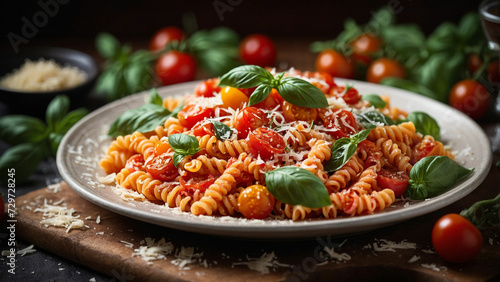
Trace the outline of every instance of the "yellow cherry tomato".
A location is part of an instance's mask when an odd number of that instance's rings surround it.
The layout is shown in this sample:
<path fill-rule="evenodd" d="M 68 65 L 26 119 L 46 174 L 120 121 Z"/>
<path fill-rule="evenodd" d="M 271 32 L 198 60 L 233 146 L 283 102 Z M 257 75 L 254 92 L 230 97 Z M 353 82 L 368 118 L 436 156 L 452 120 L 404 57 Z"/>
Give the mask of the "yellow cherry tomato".
<path fill-rule="evenodd" d="M 249 98 L 240 90 L 236 88 L 228 86 L 225 86 L 221 91 L 221 98 L 223 102 L 223 106 L 227 108 L 231 108 L 235 109 L 242 108 L 245 103 L 247 103 L 248 105 Z"/>
<path fill-rule="evenodd" d="M 240 213 L 244 216 L 249 219 L 262 219 L 267 217 L 272 212 L 275 202 L 274 196 L 269 192 L 266 186 L 260 185 L 251 185 L 244 189 L 241 193 L 238 198 L 238 206 Z"/>

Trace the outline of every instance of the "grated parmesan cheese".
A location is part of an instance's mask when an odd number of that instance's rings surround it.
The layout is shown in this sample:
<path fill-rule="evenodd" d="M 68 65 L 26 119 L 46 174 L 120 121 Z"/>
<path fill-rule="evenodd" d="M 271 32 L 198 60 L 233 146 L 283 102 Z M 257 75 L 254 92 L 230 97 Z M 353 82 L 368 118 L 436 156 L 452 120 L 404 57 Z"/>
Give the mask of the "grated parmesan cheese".
<path fill-rule="evenodd" d="M 388 251 L 395 252 L 395 249 L 416 249 L 416 243 L 405 242 L 407 240 L 403 240 L 399 243 L 394 242 L 383 239 L 380 239 L 378 244 L 377 242 L 373 243 L 373 250 L 376 251 Z"/>
<path fill-rule="evenodd" d="M 249 258 L 247 255 L 247 262 L 237 262 L 232 264 L 233 268 L 236 265 L 247 265 L 250 270 L 253 270 L 258 272 L 262 274 L 266 274 L 270 273 L 270 269 L 276 270 L 279 267 L 290 267 L 290 265 L 286 264 L 279 263 L 276 256 L 275 256 L 274 252 L 270 252 L 272 253 L 264 253 L 261 257 L 257 258 Z"/>
<path fill-rule="evenodd" d="M 64 206 L 57 206 L 62 202 L 60 201 L 51 205 L 47 204 L 47 199 L 44 199 L 44 203 L 43 208 L 36 208 L 33 212 L 43 212 L 43 217 L 46 217 L 39 222 L 47 227 L 49 226 L 62 227 L 66 227 L 66 234 L 72 229 L 85 229 L 86 227 L 82 219 L 79 218 L 79 216 L 74 216 L 73 213 L 75 212 L 73 208 L 69 209 Z"/>
<path fill-rule="evenodd" d="M 174 251 L 174 247 L 172 243 L 167 241 L 163 238 L 157 242 L 153 239 L 148 236 L 145 240 L 146 246 L 141 246 L 137 249 L 134 249 L 134 254 L 133 252 L 132 257 L 139 256 L 145 261 L 149 262 L 155 260 L 166 259 L 166 256 L 170 254 Z"/>

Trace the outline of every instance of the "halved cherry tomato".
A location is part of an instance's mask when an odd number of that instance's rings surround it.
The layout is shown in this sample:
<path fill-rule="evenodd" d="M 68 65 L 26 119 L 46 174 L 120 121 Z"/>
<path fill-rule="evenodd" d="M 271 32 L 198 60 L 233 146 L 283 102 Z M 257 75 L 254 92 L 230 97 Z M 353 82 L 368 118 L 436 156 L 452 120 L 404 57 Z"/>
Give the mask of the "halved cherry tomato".
<path fill-rule="evenodd" d="M 431 151 L 435 148 L 436 144 L 436 143 L 426 139 L 424 139 L 413 148 L 411 156 L 410 163 L 414 165 L 417 162 L 421 159 L 429 155 Z"/>
<path fill-rule="evenodd" d="M 240 194 L 238 198 L 238 206 L 239 210 L 246 218 L 251 219 L 263 219 L 269 216 L 272 211 L 274 207 L 275 202 L 274 197 L 268 190 L 266 186 L 260 185 L 253 185 L 244 189 Z"/>
<path fill-rule="evenodd" d="M 337 86 L 334 82 L 333 77 L 329 74 L 325 72 L 315 72 L 305 71 L 302 75 L 308 78 L 312 78 L 319 81 L 313 81 L 310 83 L 319 88 L 323 93 L 327 94 L 331 92 L 332 87 Z"/>
<path fill-rule="evenodd" d="M 298 106 L 290 103 L 286 101 L 283 101 L 282 108 L 284 117 L 287 122 L 300 121 L 305 121 L 309 123 L 313 122 L 316 118 L 318 113 L 317 114 L 317 109 Z"/>
<path fill-rule="evenodd" d="M 278 111 L 281 107 L 282 101 L 284 101 L 284 100 L 280 95 L 276 89 L 272 89 L 271 93 L 262 101 L 258 103 L 253 105 L 255 107 L 268 110 L 272 110 L 277 107 Z"/>
<path fill-rule="evenodd" d="M 449 262 L 456 263 L 463 263 L 471 260 L 478 255 L 482 247 L 482 236 L 478 228 L 464 217 L 458 214 L 447 214 L 439 219 L 435 224 L 432 231 L 432 241 L 434 248 L 441 258 Z"/>
<path fill-rule="evenodd" d="M 449 101 L 450 105 L 455 108 L 461 111 L 469 116 L 474 119 L 478 119 L 482 117 L 487 111 L 491 100 L 490 95 L 487 89 L 480 83 L 474 80 L 470 79 L 466 79 L 458 82 L 453 87 L 450 92 Z"/>
<path fill-rule="evenodd" d="M 200 121 L 210 118 L 214 116 L 214 108 L 208 108 L 197 106 L 192 104 L 188 104 L 178 113 L 178 117 L 180 124 L 188 128 L 192 128 L 194 125 Z"/>
<path fill-rule="evenodd" d="M 261 127 L 254 130 L 248 135 L 248 144 L 250 152 L 255 156 L 260 155 L 262 159 L 271 159 L 274 155 L 283 153 L 286 146 L 282 136 L 273 130 L 265 127 Z"/>
<path fill-rule="evenodd" d="M 246 64 L 255 65 L 263 67 L 269 66 L 273 66 L 275 61 L 276 55 L 276 49 L 272 40 L 268 37 L 264 35 L 260 34 L 253 34 L 244 38 L 240 44 L 239 49 L 240 56 Z"/>
<path fill-rule="evenodd" d="M 136 154 L 132 156 L 127 160 L 125 167 L 126 168 L 131 172 L 139 171 L 142 170 L 145 162 L 143 156 L 140 154 Z"/>
<path fill-rule="evenodd" d="M 196 68 L 196 64 L 193 58 L 189 54 L 174 50 L 168 52 L 164 54 L 157 60 L 155 68 L 156 73 L 158 77 L 163 85 L 167 85 L 189 81 L 193 80 L 195 75 Z"/>
<path fill-rule="evenodd" d="M 218 85 L 220 79 L 216 78 L 211 78 L 213 79 L 209 79 L 202 82 L 196 87 L 195 92 L 195 96 L 200 97 L 213 97 L 215 93 L 219 93 L 221 89 Z"/>
<path fill-rule="evenodd" d="M 265 112 L 264 112 L 258 108 L 254 107 L 245 107 L 237 114 L 233 122 L 233 126 L 238 132 L 238 138 L 243 139 L 247 137 L 249 132 L 269 124 L 269 120 Z"/>
<path fill-rule="evenodd" d="M 169 144 L 167 139 L 160 139 L 160 140 L 156 145 L 154 149 L 154 154 L 156 155 L 160 155 L 168 152 L 171 148 L 170 144 Z"/>
<path fill-rule="evenodd" d="M 174 41 L 182 41 L 185 36 L 184 32 L 180 29 L 176 27 L 172 26 L 168 26 L 163 28 L 162 28 L 155 33 L 151 39 L 150 43 L 149 48 L 152 51 L 156 51 L 165 48 L 166 45 Z"/>
<path fill-rule="evenodd" d="M 401 195 L 405 192 L 409 182 L 409 176 L 405 173 L 401 171 L 391 170 L 385 169 L 381 169 L 378 173 L 377 178 L 377 182 L 378 186 L 384 188 L 388 188 L 394 191 L 395 196 L 397 197 Z"/>
<path fill-rule="evenodd" d="M 193 173 L 188 173 L 185 175 L 181 176 L 179 182 L 182 189 L 181 193 L 183 193 L 192 196 L 198 189 L 200 192 L 204 192 L 208 187 L 215 182 L 215 177 L 210 174 L 206 175 L 202 175 Z"/>
<path fill-rule="evenodd" d="M 317 57 L 315 63 L 316 70 L 318 71 L 327 73 L 333 77 L 350 78 L 354 78 L 354 67 L 353 62 L 342 54 L 338 52 L 331 49 L 328 49 L 321 52 Z"/>
<path fill-rule="evenodd" d="M 404 78 L 406 74 L 405 68 L 397 61 L 392 59 L 385 58 L 381 58 L 372 62 L 367 71 L 366 78 L 367 82 L 378 83 L 384 79 L 390 77 Z"/>
<path fill-rule="evenodd" d="M 377 37 L 367 33 L 364 33 L 353 40 L 350 44 L 352 48 L 353 54 L 353 58 L 358 62 L 366 65 L 370 63 L 372 55 L 380 50 L 382 43 L 382 41 Z"/>
<path fill-rule="evenodd" d="M 178 170 L 174 165 L 173 158 L 173 151 L 169 151 L 169 152 L 158 155 L 154 155 L 146 160 L 145 167 L 147 172 L 154 178 L 163 181 L 171 181 L 175 179 L 179 175 Z"/>
<path fill-rule="evenodd" d="M 347 87 L 347 89 L 343 86 L 333 87 L 330 94 L 338 98 L 342 98 L 347 104 L 353 105 L 357 103 L 361 100 L 361 96 L 356 88 L 351 87 Z"/>
<path fill-rule="evenodd" d="M 213 123 L 206 121 L 200 121 L 193 126 L 192 131 L 193 135 L 196 136 L 204 136 L 206 135 L 215 136 Z"/>
<path fill-rule="evenodd" d="M 242 91 L 237 88 L 226 86 L 220 91 L 223 104 L 224 107 L 227 108 L 237 109 L 241 108 L 246 104 L 248 104 L 249 99 Z"/>
<path fill-rule="evenodd" d="M 328 111 L 320 110 L 319 115 L 323 122 L 324 126 L 330 129 L 337 129 L 333 131 L 328 131 L 329 134 L 336 138 L 349 137 L 357 132 L 357 124 L 355 118 L 351 112 L 343 109 Z"/>

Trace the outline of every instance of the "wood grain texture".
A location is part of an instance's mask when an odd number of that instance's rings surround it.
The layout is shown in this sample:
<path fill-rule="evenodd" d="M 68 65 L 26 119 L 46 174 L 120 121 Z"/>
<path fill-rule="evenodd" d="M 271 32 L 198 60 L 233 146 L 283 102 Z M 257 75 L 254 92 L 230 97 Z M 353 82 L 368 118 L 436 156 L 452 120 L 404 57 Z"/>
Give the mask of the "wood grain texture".
<path fill-rule="evenodd" d="M 495 229 L 483 232 L 485 241 L 482 251 L 476 259 L 469 263 L 457 265 L 446 263 L 433 253 L 430 238 L 431 225 L 442 213 L 434 213 L 392 226 L 366 233 L 344 237 L 321 237 L 299 240 L 251 241 L 217 237 L 174 230 L 141 222 L 121 216 L 94 205 L 80 197 L 63 182 L 57 194 L 46 188 L 40 189 L 19 198 L 17 225 L 19 237 L 53 253 L 124 281 L 190 281 L 194 280 L 217 281 L 271 281 L 329 280 L 333 278 L 337 280 L 366 279 L 444 280 L 471 281 L 494 279 L 500 274 L 500 239 L 497 235 L 499 230 Z M 65 228 L 46 227 L 41 224 L 42 213 L 34 213 L 35 207 L 42 207 L 44 198 L 53 203 L 64 198 L 64 204 L 69 208 L 73 208 L 89 228 L 82 230 L 71 230 L 67 234 Z M 165 260 L 156 260 L 149 264 L 137 256 L 131 256 L 146 236 L 157 240 L 164 238 L 176 248 Z M 268 274 L 261 274 L 245 265 L 249 260 L 272 252 L 276 255 L 275 263 L 270 265 Z M 181 247 L 194 247 L 194 252 L 202 254 L 200 258 L 182 268 L 174 264 Z M 404 241 L 416 244 L 414 249 L 396 249 L 392 251 L 378 251 L 373 247 L 382 245 L 386 242 L 400 243 Z M 330 256 L 325 248 L 339 254 L 347 254 L 349 258 L 340 259 Z M 101 223 L 95 222 L 100 215 Z"/>

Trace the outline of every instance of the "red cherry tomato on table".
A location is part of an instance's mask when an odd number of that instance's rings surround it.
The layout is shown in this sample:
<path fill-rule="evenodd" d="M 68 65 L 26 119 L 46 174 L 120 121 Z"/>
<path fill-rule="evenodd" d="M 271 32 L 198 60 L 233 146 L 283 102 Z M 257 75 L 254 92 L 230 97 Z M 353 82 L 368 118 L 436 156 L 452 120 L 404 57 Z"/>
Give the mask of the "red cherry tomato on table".
<path fill-rule="evenodd" d="M 178 117 L 180 124 L 190 129 L 197 123 L 203 120 L 210 118 L 214 116 L 214 108 L 207 108 L 191 104 L 187 104 L 178 114 Z"/>
<path fill-rule="evenodd" d="M 398 61 L 386 58 L 381 58 L 372 62 L 369 66 L 367 71 L 366 80 L 373 83 L 379 83 L 384 79 L 390 77 L 405 78 L 406 72 L 404 68 Z"/>
<path fill-rule="evenodd" d="M 260 185 L 253 185 L 244 189 L 238 198 L 238 206 L 239 210 L 246 218 L 251 219 L 263 219 L 267 217 L 272 211 L 274 207 L 275 200 L 273 195 L 268 191 L 267 187 Z"/>
<path fill-rule="evenodd" d="M 250 152 L 255 156 L 259 155 L 263 159 L 271 159 L 274 155 L 283 153 L 286 145 L 283 139 L 280 134 L 273 130 L 265 127 L 262 127 L 249 132 L 247 145 L 248 144 Z"/>
<path fill-rule="evenodd" d="M 220 92 L 221 88 L 218 86 L 219 80 L 218 78 L 212 78 L 201 82 L 195 89 L 195 96 L 200 97 L 213 97 L 215 92 L 216 93 Z"/>
<path fill-rule="evenodd" d="M 161 56 L 156 63 L 155 70 L 158 77 L 163 85 L 167 85 L 184 82 L 190 81 L 194 79 L 196 68 L 196 64 L 193 58 L 188 54 L 178 51 L 173 50 L 166 53 Z"/>
<path fill-rule="evenodd" d="M 269 120 L 265 112 L 264 112 L 258 108 L 254 107 L 246 107 L 239 111 L 235 118 L 233 122 L 233 126 L 238 132 L 238 138 L 243 139 L 247 137 L 249 132 L 261 127 L 265 126 L 269 124 Z"/>
<path fill-rule="evenodd" d="M 331 49 L 327 49 L 319 53 L 316 59 L 315 63 L 315 67 L 317 71 L 327 73 L 333 77 L 349 78 L 349 79 L 354 77 L 354 66 L 351 60 L 347 58 L 342 54 L 338 52 Z"/>
<path fill-rule="evenodd" d="M 458 214 L 447 214 L 439 219 L 435 224 L 432 231 L 432 241 L 434 248 L 441 258 L 449 262 L 458 263 L 466 262 L 472 260 L 480 251 L 482 247 L 482 236 L 478 228 L 464 217 Z"/>
<path fill-rule="evenodd" d="M 184 32 L 180 29 L 176 27 L 172 26 L 169 26 L 159 29 L 153 36 L 150 42 L 149 48 L 151 51 L 155 51 L 163 49 L 169 43 L 176 41 L 180 42 L 185 36 Z"/>
<path fill-rule="evenodd" d="M 410 177 L 405 173 L 401 171 L 393 171 L 385 169 L 381 169 L 378 173 L 377 178 L 377 183 L 379 187 L 392 189 L 396 197 L 401 196 L 405 192 L 409 182 Z"/>
<path fill-rule="evenodd" d="M 350 45 L 352 48 L 353 54 L 353 58 L 358 62 L 366 65 L 370 63 L 372 55 L 380 50 L 382 42 L 379 38 L 370 34 L 365 33 L 359 36 L 352 41 Z"/>
<path fill-rule="evenodd" d="M 154 157 L 147 159 L 145 165 L 146 171 L 154 178 L 163 181 L 173 181 L 178 175 L 178 169 L 174 166 L 173 157 L 173 151 L 169 151 L 169 152 L 157 155 L 158 154 L 154 154 Z"/>
<path fill-rule="evenodd" d="M 240 44 L 239 49 L 240 56 L 246 64 L 255 65 L 263 67 L 269 66 L 273 66 L 276 58 L 276 49 L 274 44 L 270 38 L 264 35 L 260 34 L 253 34 L 244 38 Z"/>
<path fill-rule="evenodd" d="M 450 92 L 449 101 L 450 105 L 455 108 L 461 111 L 467 115 L 474 119 L 479 119 L 487 112 L 490 101 L 490 96 L 488 90 L 480 83 L 474 80 L 468 79 L 457 82 L 453 87 Z"/>
<path fill-rule="evenodd" d="M 500 83 L 500 74 L 499 63 L 498 59 L 496 59 L 488 63 L 488 65 L 486 69 L 487 76 L 489 81 L 496 84 Z M 473 74 L 481 68 L 483 63 L 482 61 L 477 54 L 473 53 L 471 53 L 468 58 L 468 65 L 469 71 Z"/>

